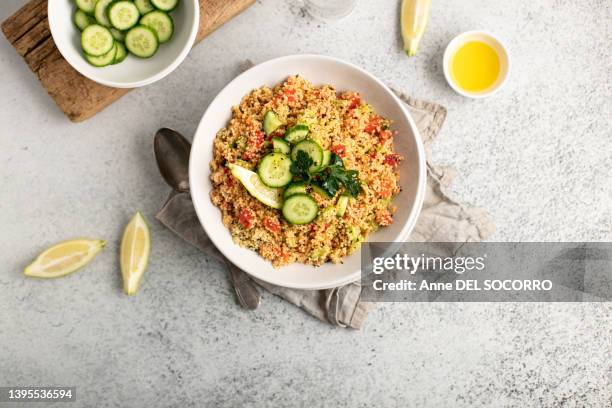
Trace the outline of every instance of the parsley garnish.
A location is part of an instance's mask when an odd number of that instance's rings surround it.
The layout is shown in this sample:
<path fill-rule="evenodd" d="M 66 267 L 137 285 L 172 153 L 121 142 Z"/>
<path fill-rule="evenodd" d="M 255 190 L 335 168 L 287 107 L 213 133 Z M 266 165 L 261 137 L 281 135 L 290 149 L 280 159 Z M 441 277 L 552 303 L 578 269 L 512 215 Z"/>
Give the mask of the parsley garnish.
<path fill-rule="evenodd" d="M 355 197 L 358 195 L 360 188 L 360 184 L 358 178 L 358 172 L 355 170 L 346 170 L 342 160 L 338 155 L 332 153 L 330 163 L 328 167 L 321 176 L 321 186 L 325 191 L 332 196 L 336 194 L 340 186 L 343 185 L 351 196 Z"/>
<path fill-rule="evenodd" d="M 308 170 L 314 163 L 311 157 L 304 151 L 300 150 L 297 154 L 296 160 L 293 161 L 291 165 L 290 170 L 293 175 L 302 179 L 307 182 L 311 180 L 311 176 Z"/>
<path fill-rule="evenodd" d="M 355 170 L 347 170 L 344 166 L 342 159 L 337 155 L 332 153 L 329 166 L 321 172 L 314 175 L 310 174 L 309 169 L 314 163 L 311 157 L 305 152 L 300 150 L 297 153 L 296 159 L 291 164 L 290 170 L 294 176 L 305 182 L 311 182 L 315 183 L 324 190 L 332 197 L 335 196 L 339 189 L 343 186 L 350 195 L 355 197 L 359 194 L 360 184 L 358 177 L 358 172 Z"/>

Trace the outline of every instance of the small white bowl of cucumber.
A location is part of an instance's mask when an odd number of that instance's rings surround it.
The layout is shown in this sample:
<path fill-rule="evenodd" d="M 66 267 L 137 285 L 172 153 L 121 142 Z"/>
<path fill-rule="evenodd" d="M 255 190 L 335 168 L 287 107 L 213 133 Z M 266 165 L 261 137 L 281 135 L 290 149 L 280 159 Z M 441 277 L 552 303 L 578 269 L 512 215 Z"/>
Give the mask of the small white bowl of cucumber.
<path fill-rule="evenodd" d="M 48 0 L 48 16 L 51 33 L 58 50 L 73 68 L 86 77 L 100 84 L 117 88 L 134 88 L 148 85 L 161 79 L 170 73 L 185 59 L 195 40 L 199 25 L 199 0 Z"/>

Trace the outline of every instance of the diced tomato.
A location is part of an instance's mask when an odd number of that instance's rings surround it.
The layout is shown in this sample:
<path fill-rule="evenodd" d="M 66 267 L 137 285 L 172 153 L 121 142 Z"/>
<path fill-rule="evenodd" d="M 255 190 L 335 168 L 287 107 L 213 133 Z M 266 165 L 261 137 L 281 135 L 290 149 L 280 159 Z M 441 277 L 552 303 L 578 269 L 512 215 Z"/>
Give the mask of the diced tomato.
<path fill-rule="evenodd" d="M 284 93 L 288 95 L 292 95 L 295 94 L 296 90 L 292 88 L 286 88 L 285 90 L 284 88 Z"/>
<path fill-rule="evenodd" d="M 376 131 L 379 125 L 380 119 L 380 117 L 376 115 L 371 115 L 368 121 L 368 122 L 364 128 L 365 132 L 372 134 Z"/>
<path fill-rule="evenodd" d="M 272 133 L 268 136 L 268 141 L 271 141 L 273 137 L 282 138 L 284 137 L 284 131 L 282 130 L 278 130 Z"/>
<path fill-rule="evenodd" d="M 266 229 L 273 233 L 277 233 L 280 232 L 281 228 L 280 222 L 276 218 L 270 217 L 268 217 L 264 219 L 264 225 Z"/>
<path fill-rule="evenodd" d="M 384 163 L 393 167 L 397 166 L 400 160 L 400 156 L 397 154 L 393 153 L 385 156 L 384 161 Z"/>
<path fill-rule="evenodd" d="M 333 145 L 330 150 L 337 155 L 341 157 L 344 157 L 346 153 L 346 149 L 344 145 Z"/>
<path fill-rule="evenodd" d="M 376 214 L 376 221 L 379 225 L 383 226 L 387 226 L 391 224 L 393 220 L 392 216 L 388 210 L 378 210 Z"/>
<path fill-rule="evenodd" d="M 256 151 L 260 149 L 263 145 L 265 139 L 265 135 L 261 130 L 257 130 L 252 136 L 249 140 L 249 147 L 253 147 Z"/>
<path fill-rule="evenodd" d="M 359 93 L 354 93 L 347 95 L 343 95 L 342 99 L 349 100 L 350 100 L 350 103 L 348 109 L 350 110 L 354 109 L 359 106 L 361 102 L 361 98 Z"/>
<path fill-rule="evenodd" d="M 387 198 L 391 197 L 393 189 L 393 182 L 389 180 L 382 180 L 381 184 L 381 188 L 377 191 L 378 195 L 382 198 Z"/>
<path fill-rule="evenodd" d="M 239 217 L 239 221 L 242 226 L 246 229 L 249 229 L 253 227 L 254 223 L 254 214 L 253 210 L 246 208 L 240 212 Z"/>
<path fill-rule="evenodd" d="M 381 130 L 379 134 L 379 138 L 381 141 L 383 143 L 388 140 L 392 137 L 392 132 L 388 130 Z"/>
<path fill-rule="evenodd" d="M 328 231 L 326 230 L 330 227 L 330 223 L 325 223 L 323 227 L 323 232 Z"/>
<path fill-rule="evenodd" d="M 288 253 L 287 253 L 281 248 L 279 248 L 279 257 L 280 259 L 281 257 L 282 263 L 288 263 L 290 257 Z"/>

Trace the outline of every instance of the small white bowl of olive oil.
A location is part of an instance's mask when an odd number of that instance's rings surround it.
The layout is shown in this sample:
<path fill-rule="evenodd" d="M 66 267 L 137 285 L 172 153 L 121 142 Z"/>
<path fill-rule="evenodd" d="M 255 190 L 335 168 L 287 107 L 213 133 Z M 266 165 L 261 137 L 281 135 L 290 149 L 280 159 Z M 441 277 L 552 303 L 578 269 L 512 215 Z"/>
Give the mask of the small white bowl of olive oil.
<path fill-rule="evenodd" d="M 461 95 L 472 98 L 481 98 L 492 95 L 504 85 L 508 77 L 510 66 L 510 59 L 507 49 L 497 37 L 485 31 L 469 31 L 456 36 L 448 45 L 443 56 L 443 68 L 445 77 L 451 88 Z"/>

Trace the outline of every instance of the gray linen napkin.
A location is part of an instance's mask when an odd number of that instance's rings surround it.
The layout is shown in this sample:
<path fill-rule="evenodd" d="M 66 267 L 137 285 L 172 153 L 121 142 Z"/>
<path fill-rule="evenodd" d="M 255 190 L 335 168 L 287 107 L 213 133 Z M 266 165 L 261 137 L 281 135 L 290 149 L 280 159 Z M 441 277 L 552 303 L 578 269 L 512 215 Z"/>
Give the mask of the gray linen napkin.
<path fill-rule="evenodd" d="M 403 100 L 416 123 L 426 148 L 428 173 L 427 190 L 420 216 L 410 238 L 414 242 L 432 241 L 443 242 L 476 242 L 484 240 L 493 233 L 495 228 L 486 212 L 481 209 L 466 206 L 451 199 L 446 193 L 446 189 L 451 183 L 455 173 L 450 167 L 431 165 L 429 158 L 429 145 L 438 134 L 446 117 L 446 109 L 437 104 L 412 98 L 397 91 L 393 91 Z M 262 281 L 254 280 L 263 288 L 297 306 L 319 319 L 341 327 L 361 328 L 373 303 L 360 301 L 361 290 L 360 283 L 356 282 L 332 289 L 311 291 L 291 289 L 272 285 Z M 190 194 L 173 192 L 156 216 L 161 223 L 188 242 L 210 255 L 223 260 L 222 256 L 205 233 L 195 213 Z"/>

